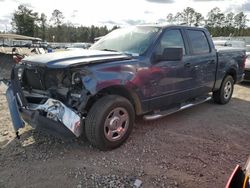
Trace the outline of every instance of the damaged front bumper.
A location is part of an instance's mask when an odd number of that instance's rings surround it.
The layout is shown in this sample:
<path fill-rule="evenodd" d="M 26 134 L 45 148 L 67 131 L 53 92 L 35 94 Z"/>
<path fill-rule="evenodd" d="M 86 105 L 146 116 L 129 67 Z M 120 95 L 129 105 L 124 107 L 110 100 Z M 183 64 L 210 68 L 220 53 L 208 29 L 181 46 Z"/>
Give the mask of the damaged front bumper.
<path fill-rule="evenodd" d="M 70 138 L 79 137 L 82 132 L 82 118 L 74 111 L 59 101 L 51 98 L 45 98 L 43 104 L 27 103 L 26 97 L 24 93 L 21 89 L 19 83 L 15 80 L 13 75 L 13 78 L 6 92 L 6 95 L 11 116 L 13 125 L 18 137 L 18 130 L 24 127 L 24 122 L 25 122 L 32 126 L 34 129 L 44 131 L 46 132 L 62 138 Z M 12 74 L 14 75 L 14 70 Z"/>

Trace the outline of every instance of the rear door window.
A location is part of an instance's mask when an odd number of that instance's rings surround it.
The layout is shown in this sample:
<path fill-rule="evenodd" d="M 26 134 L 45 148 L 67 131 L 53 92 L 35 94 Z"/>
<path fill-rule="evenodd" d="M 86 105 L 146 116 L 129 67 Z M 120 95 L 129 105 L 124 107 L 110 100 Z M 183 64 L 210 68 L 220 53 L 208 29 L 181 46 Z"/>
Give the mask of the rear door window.
<path fill-rule="evenodd" d="M 194 54 L 203 54 L 210 53 L 210 47 L 206 36 L 204 32 L 203 31 L 195 30 L 187 30 L 187 34 L 190 40 L 190 44 Z"/>

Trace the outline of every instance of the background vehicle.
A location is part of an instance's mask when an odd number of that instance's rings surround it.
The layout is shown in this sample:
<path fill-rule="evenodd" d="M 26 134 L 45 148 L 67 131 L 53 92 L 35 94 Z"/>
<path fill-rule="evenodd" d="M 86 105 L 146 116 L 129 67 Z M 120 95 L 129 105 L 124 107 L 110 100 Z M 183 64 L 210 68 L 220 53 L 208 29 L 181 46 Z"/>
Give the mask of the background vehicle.
<path fill-rule="evenodd" d="M 68 50 L 84 49 L 87 49 L 93 44 L 87 43 L 74 43 L 65 48 Z"/>
<path fill-rule="evenodd" d="M 234 84 L 242 81 L 243 77 L 245 57 L 245 51 L 241 49 L 223 48 L 216 50 L 207 29 L 178 26 L 138 26 L 116 30 L 101 39 L 88 50 L 80 50 L 41 55 L 23 59 L 21 64 L 13 69 L 11 84 L 7 92 L 7 97 L 15 130 L 23 127 L 22 119 L 37 129 L 45 129 L 55 134 L 79 137 L 84 131 L 88 139 L 93 145 L 103 150 L 112 149 L 121 145 L 129 136 L 132 131 L 135 115 L 143 115 L 146 120 L 156 119 L 201 103 L 211 99 L 210 92 L 216 103 L 225 104 L 229 102 L 233 94 Z"/>
<path fill-rule="evenodd" d="M 239 40 L 214 40 L 214 44 L 216 47 L 219 46 L 232 47 L 236 48 L 240 48 L 244 49 L 246 48 L 246 44 L 245 41 Z"/>

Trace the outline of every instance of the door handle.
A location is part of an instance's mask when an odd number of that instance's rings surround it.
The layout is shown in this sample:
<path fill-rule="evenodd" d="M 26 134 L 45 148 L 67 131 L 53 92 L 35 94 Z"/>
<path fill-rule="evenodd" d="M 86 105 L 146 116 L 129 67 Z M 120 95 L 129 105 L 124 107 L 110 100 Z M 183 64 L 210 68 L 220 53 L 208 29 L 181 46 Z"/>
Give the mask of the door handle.
<path fill-rule="evenodd" d="M 215 60 L 211 60 L 210 62 L 209 60 L 209 64 L 214 65 L 215 64 Z"/>
<path fill-rule="evenodd" d="M 186 68 L 190 68 L 191 67 L 191 63 L 187 63 L 184 65 Z"/>

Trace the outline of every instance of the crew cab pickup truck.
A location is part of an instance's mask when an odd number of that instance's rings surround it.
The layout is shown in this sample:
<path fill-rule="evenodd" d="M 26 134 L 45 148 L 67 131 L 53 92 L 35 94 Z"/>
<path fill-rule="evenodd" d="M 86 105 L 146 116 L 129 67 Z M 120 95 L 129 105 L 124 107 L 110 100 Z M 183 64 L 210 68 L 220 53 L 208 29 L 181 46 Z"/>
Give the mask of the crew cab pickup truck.
<path fill-rule="evenodd" d="M 45 130 L 60 136 L 75 137 L 85 134 L 90 143 L 101 150 L 107 150 L 115 148 L 124 143 L 131 133 L 136 116 L 142 116 L 147 120 L 153 120 L 184 109 L 211 99 L 220 104 L 225 104 L 229 102 L 232 96 L 235 84 L 243 80 L 244 73 L 245 51 L 240 49 L 220 49 L 216 50 L 209 33 L 206 29 L 181 26 L 166 26 L 150 25 L 117 29 L 101 39 L 88 50 L 78 50 L 40 55 L 24 58 L 21 63 L 13 68 L 7 93 L 7 98 L 15 130 L 22 128 L 26 122 L 36 129 Z"/>

